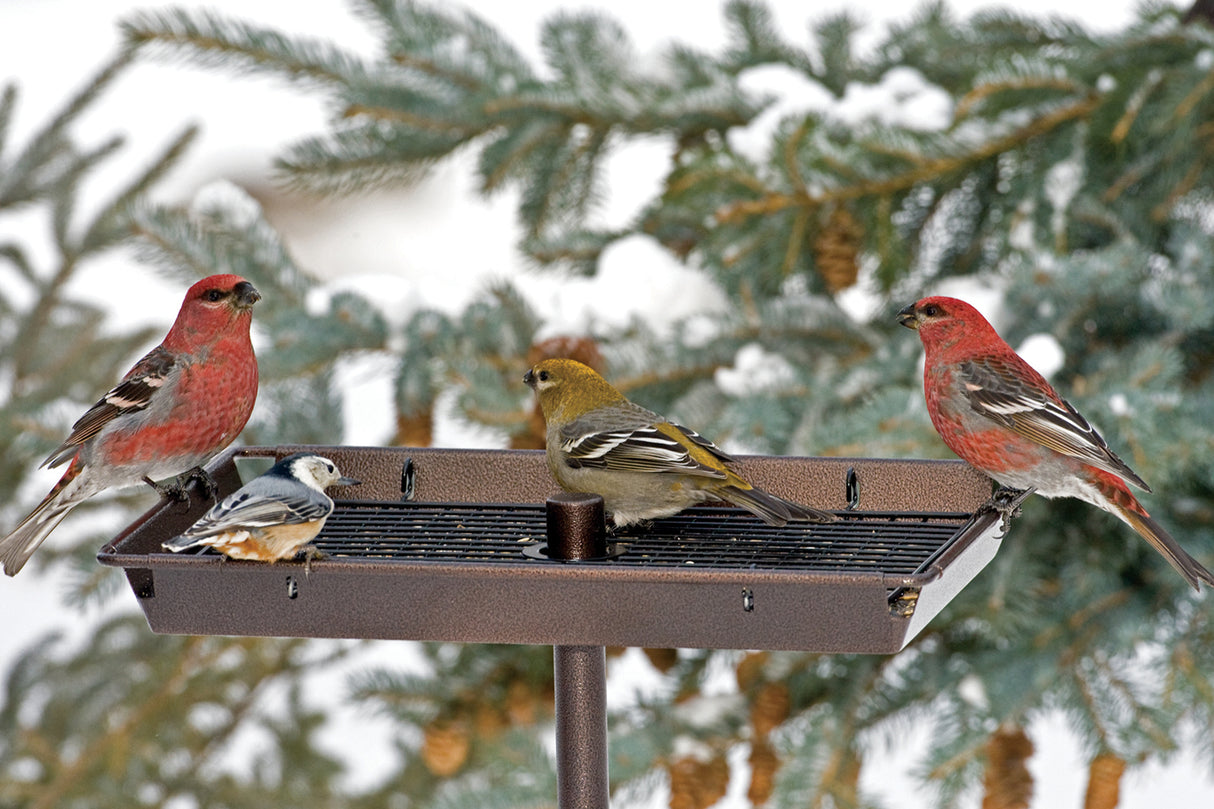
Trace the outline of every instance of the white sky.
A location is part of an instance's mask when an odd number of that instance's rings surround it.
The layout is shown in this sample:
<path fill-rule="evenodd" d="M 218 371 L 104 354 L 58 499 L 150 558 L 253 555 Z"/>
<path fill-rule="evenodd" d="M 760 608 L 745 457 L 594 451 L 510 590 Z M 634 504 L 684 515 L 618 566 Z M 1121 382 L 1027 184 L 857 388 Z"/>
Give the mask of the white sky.
<path fill-rule="evenodd" d="M 276 211 L 278 223 L 301 229 L 290 242 L 302 265 L 324 276 L 395 274 L 391 293 L 406 305 L 451 303 L 475 287 L 448 267 L 476 267 L 483 275 L 518 275 L 512 206 L 509 195 L 488 202 L 472 198 L 467 168 L 457 163 L 439 168 L 423 189 L 409 198 L 394 197 L 391 210 L 379 198 L 328 205 L 321 215 L 297 210 Z M 95 144 L 116 131 L 129 134 L 131 147 L 89 185 L 86 197 L 97 205 L 150 152 L 159 148 L 187 121 L 201 121 L 205 131 L 186 163 L 162 189 L 169 198 L 185 199 L 215 177 L 229 177 L 251 187 L 265 187 L 270 158 L 285 143 L 323 128 L 323 113 L 314 99 L 267 80 L 234 80 L 228 74 L 157 64 L 140 64 L 114 88 L 96 115 L 87 118 L 80 136 Z M 14 134 L 18 143 L 107 58 L 118 42 L 114 21 L 129 9 L 173 5 L 200 7 L 201 2 L 139 3 L 128 0 L 0 0 L 0 80 L 17 79 L 21 92 Z M 467 4 L 499 26 L 509 39 L 534 56 L 540 21 L 554 9 L 601 8 L 624 23 L 642 53 L 674 38 L 713 51 L 724 42 L 720 4 L 693 0 L 631 0 L 566 4 L 545 0 Z M 296 33 L 331 38 L 354 49 L 371 46 L 365 27 L 337 0 L 226 0 L 206 5 Z M 1038 752 L 1030 761 L 1038 785 L 1032 809 L 1070 809 L 1081 805 L 1085 770 L 1081 756 L 1060 720 L 1038 723 L 1032 729 Z M 53 582 L 27 574 L 0 582 L 0 615 L 31 615 L 28 621 L 12 622 L 0 640 L 0 668 L 39 633 L 75 621 L 75 615 L 58 603 Z M 1176 767 L 1148 769 L 1124 779 L 1121 809 L 1214 804 L 1214 785 L 1187 756 Z M 572 289 L 544 279 L 530 281 L 532 293 L 570 309 L 629 283 L 624 265 L 648 273 L 660 261 L 666 273 L 687 272 L 642 245 L 630 244 L 599 281 L 575 281 Z M 132 266 L 126 256 L 116 255 L 80 281 L 81 288 L 103 297 L 114 277 L 145 279 L 148 304 L 115 312 L 119 323 L 153 321 L 168 326 L 182 291 Z M 869 35 L 875 38 L 886 20 L 904 20 L 917 6 L 904 0 L 796 2 L 781 0 L 770 3 L 789 40 L 805 42 L 808 22 L 842 8 L 853 8 L 873 22 Z M 1013 5 L 1024 13 L 1064 12 L 1098 30 L 1118 29 L 1133 17 L 1131 0 L 1078 1 L 1019 0 Z M 914 762 L 895 750 L 867 766 L 864 787 L 890 795 L 907 785 L 905 772 Z M 641 149 L 624 158 L 619 173 L 642 178 L 661 170 L 661 152 Z M 612 190 L 611 205 L 625 213 L 654 190 L 653 178 Z M 28 219 L 0 225 L 0 240 L 39 224 Z M 996 4 L 958 0 L 950 5 L 962 15 Z M 928 806 L 927 796 L 908 796 L 892 803 L 911 809 Z M 385 648 L 381 660 L 389 660 L 397 646 Z M 39 479 L 38 488 L 48 487 L 53 475 Z M 594 314 L 577 310 L 583 320 Z"/>

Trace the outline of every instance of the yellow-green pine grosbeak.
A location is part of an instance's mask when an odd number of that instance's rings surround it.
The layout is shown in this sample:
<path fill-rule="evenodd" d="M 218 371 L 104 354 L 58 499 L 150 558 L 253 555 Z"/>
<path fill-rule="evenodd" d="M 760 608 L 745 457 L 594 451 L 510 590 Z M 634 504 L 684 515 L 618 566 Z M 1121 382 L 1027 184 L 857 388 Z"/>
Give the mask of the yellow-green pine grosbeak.
<path fill-rule="evenodd" d="M 113 389 L 108 392 L 75 423 L 69 437 L 42 464 L 53 468 L 70 461 L 66 472 L 42 502 L 12 533 L 0 540 L 0 560 L 7 575 L 15 575 L 44 540 L 74 506 L 103 490 L 147 482 L 163 494 L 181 490 L 152 482 L 189 473 L 212 485 L 200 466 L 233 441 L 247 423 L 255 403 L 258 386 L 258 369 L 250 338 L 251 308 L 261 297 L 254 285 L 237 275 L 225 274 L 206 277 L 189 288 L 175 321 L 162 343 L 142 358 Z"/>
<path fill-rule="evenodd" d="M 547 359 L 537 364 L 524 375 L 524 382 L 536 392 L 546 423 L 548 466 L 559 485 L 567 491 L 595 493 L 603 496 L 605 508 L 617 527 L 671 515 L 704 501 L 719 500 L 747 509 L 771 525 L 783 525 L 792 519 L 826 523 L 835 520 L 834 515 L 779 498 L 748 483 L 731 468 L 735 460 L 702 436 L 630 401 L 590 367 L 571 359 Z"/>
<path fill-rule="evenodd" d="M 1071 497 L 1088 502 L 1119 517 L 1148 541 L 1197 590 L 1200 581 L 1214 585 L 1214 575 L 1184 550 L 1144 509 L 1129 489 L 1126 481 L 1149 493 L 1148 485 L 1111 451 L 1104 439 L 1075 408 L 1060 396 L 1045 379 L 1014 352 L 979 312 L 963 301 L 947 297 L 927 297 L 900 310 L 898 320 L 905 326 L 917 330 L 926 352 L 924 387 L 929 417 L 943 440 L 957 455 L 1004 486 L 1020 489 L 1032 488 L 1046 498 Z"/>
<path fill-rule="evenodd" d="M 271 562 L 293 558 L 318 535 L 334 508 L 334 503 L 324 491 L 329 486 L 357 485 L 360 481 L 343 476 L 331 460 L 311 453 L 297 453 L 286 457 L 214 506 L 184 533 L 163 545 L 166 549 L 176 552 L 200 546 L 213 547 L 231 558 Z"/>

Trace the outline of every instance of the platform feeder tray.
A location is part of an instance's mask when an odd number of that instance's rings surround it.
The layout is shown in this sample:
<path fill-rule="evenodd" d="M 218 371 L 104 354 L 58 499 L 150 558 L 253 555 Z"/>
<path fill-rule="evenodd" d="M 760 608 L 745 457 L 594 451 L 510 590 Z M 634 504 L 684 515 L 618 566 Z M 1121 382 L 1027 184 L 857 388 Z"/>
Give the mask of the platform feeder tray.
<path fill-rule="evenodd" d="M 193 523 L 211 503 L 193 489 L 189 503 L 161 501 L 99 552 L 101 564 L 122 567 L 152 630 L 161 633 L 432 640 L 459 642 L 802 650 L 820 652 L 893 653 L 904 647 L 992 558 L 1005 531 L 1000 515 L 981 509 L 991 496 L 991 483 L 962 462 L 745 456 L 741 466 L 750 481 L 780 495 L 838 513 L 837 523 L 769 527 L 742 509 L 705 505 L 648 525 L 609 533 L 599 558 L 561 562 L 551 547 L 578 538 L 548 534 L 595 529 L 564 513 L 580 504 L 552 498 L 557 492 L 540 451 L 281 446 L 229 449 L 208 466 L 222 497 L 277 459 L 301 450 L 321 453 L 364 484 L 330 492 L 341 499 L 316 543 L 324 557 L 312 562 L 249 563 L 227 559 L 212 551 L 171 555 L 160 546 Z"/>

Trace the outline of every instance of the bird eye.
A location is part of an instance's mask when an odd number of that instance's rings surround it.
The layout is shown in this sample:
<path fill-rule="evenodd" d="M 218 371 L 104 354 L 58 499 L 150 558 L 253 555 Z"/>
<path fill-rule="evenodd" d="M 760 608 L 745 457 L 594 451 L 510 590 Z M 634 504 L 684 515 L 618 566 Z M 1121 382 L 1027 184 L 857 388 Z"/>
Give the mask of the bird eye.
<path fill-rule="evenodd" d="M 547 381 L 549 378 L 549 373 L 545 370 L 539 371 L 538 377 L 540 381 Z"/>
<path fill-rule="evenodd" d="M 332 474 L 333 473 L 335 473 L 335 468 L 333 464 L 327 464 L 326 467 L 328 472 Z"/>
<path fill-rule="evenodd" d="M 928 317 L 934 317 L 940 314 L 940 310 L 939 307 L 933 304 L 929 304 L 923 308 L 923 314 Z"/>
<path fill-rule="evenodd" d="M 225 294 L 222 290 L 213 288 L 206 291 L 203 295 L 204 299 L 210 302 L 216 302 L 222 300 L 225 296 Z"/>

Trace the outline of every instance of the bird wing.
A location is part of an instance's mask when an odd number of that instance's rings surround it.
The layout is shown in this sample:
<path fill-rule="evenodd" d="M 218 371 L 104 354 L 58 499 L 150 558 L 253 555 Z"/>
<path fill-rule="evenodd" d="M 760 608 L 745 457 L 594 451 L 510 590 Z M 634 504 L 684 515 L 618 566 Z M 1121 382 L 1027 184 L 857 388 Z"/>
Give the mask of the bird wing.
<path fill-rule="evenodd" d="M 606 430 L 596 430 L 587 426 L 583 420 L 576 420 L 562 429 L 560 449 L 567 465 L 576 468 L 595 468 L 634 472 L 665 473 L 676 472 L 724 480 L 728 476 L 723 464 L 733 460 L 713 444 L 692 431 L 678 425 L 664 422 L 636 427 Z M 704 460 L 693 457 L 706 454 Z M 705 452 L 696 452 L 697 447 Z"/>
<path fill-rule="evenodd" d="M 301 484 L 286 486 L 258 487 L 259 478 L 226 498 L 211 509 L 181 536 L 191 538 L 197 538 L 216 535 L 237 529 L 249 529 L 310 522 L 326 517 L 332 512 L 333 504 L 326 496 Z"/>
<path fill-rule="evenodd" d="M 60 465 L 73 457 L 81 445 L 96 435 L 107 425 L 122 415 L 145 410 L 152 402 L 157 393 L 163 389 L 177 363 L 173 355 L 162 346 L 158 346 L 142 358 L 127 374 L 120 383 L 110 390 L 76 421 L 68 438 L 43 462 L 43 466 L 52 468 Z"/>
<path fill-rule="evenodd" d="M 1034 384 L 1035 380 L 1013 370 L 1006 361 L 997 357 L 960 363 L 959 375 L 963 393 L 976 412 L 1043 446 L 1119 476 L 1147 491 L 1151 488 L 1108 447 L 1105 440 L 1071 404 L 1046 387 L 1047 383 Z"/>

